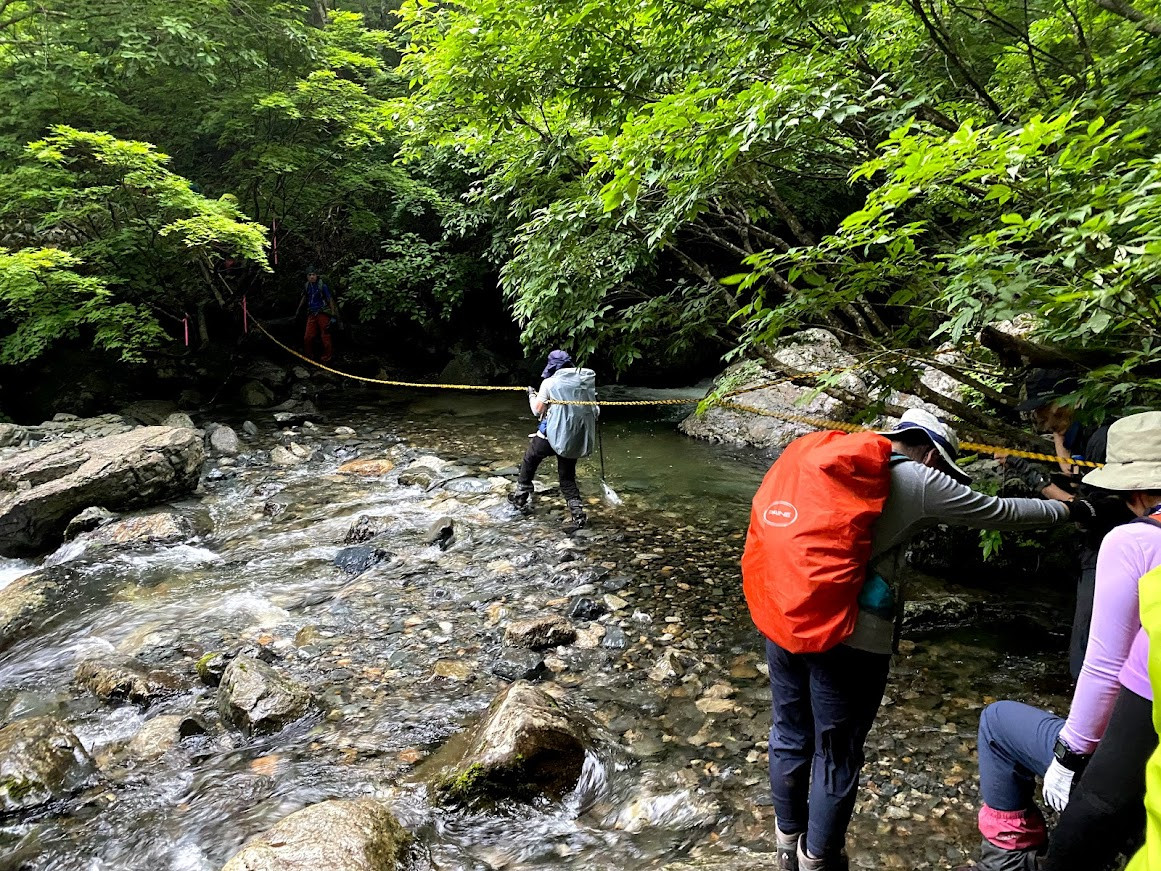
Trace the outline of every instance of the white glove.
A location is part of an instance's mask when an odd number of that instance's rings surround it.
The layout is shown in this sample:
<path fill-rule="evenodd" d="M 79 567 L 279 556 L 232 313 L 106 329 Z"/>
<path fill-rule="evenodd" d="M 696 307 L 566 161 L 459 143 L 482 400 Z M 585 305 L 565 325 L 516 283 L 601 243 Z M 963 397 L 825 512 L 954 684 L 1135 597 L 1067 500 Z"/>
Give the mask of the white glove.
<path fill-rule="evenodd" d="M 1068 804 L 1075 772 L 1068 769 L 1054 758 L 1044 776 L 1043 783 L 1043 796 L 1045 804 L 1058 812 L 1063 811 Z"/>

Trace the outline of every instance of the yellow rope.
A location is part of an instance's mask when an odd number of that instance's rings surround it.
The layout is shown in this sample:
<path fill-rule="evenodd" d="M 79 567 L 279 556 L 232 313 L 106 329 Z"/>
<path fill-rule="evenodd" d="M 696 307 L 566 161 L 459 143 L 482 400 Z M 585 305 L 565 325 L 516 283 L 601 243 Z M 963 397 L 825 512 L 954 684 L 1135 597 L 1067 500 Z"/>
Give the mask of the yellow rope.
<path fill-rule="evenodd" d="M 737 389 L 721 395 L 718 407 L 730 409 L 802 424 L 814 428 L 854 432 L 871 431 L 868 427 L 849 423 L 765 409 L 730 401 L 732 397 L 796 380 L 807 376 L 838 375 L 857 369 L 865 363 L 860 363 L 845 368 L 818 373 L 804 373 Z M 470 385 L 446 383 L 409 382 L 355 375 L 323 364 L 288 346 L 274 337 L 263 324 L 251 315 L 249 319 L 273 343 L 295 357 L 328 373 L 366 383 L 398 387 L 480 391 L 527 392 L 525 387 L 500 385 Z M 1103 464 L 999 446 L 960 441 L 959 446 L 963 450 L 1012 456 L 1053 463 L 1063 460 L 1074 466 L 1098 468 Z M 654 399 L 650 400 L 610 400 L 582 401 L 550 400 L 551 404 L 631 407 L 696 405 L 700 399 Z"/>
<path fill-rule="evenodd" d="M 723 402 L 719 407 L 731 409 L 801 424 L 818 429 L 832 429 L 851 433 L 873 431 L 868 427 L 850 423 L 760 408 L 735 402 Z M 1017 457 L 1053 463 L 1063 460 L 1074 466 L 1090 468 L 1100 468 L 1104 464 L 1042 453 L 974 442 L 960 441 L 958 445 L 961 450 Z"/>

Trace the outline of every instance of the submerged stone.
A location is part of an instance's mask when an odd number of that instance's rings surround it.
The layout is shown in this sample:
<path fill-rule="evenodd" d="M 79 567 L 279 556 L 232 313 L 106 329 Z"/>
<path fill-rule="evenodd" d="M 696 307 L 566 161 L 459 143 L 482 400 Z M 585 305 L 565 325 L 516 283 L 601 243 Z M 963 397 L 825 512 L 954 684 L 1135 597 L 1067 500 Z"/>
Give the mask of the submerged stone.
<path fill-rule="evenodd" d="M 247 733 L 270 733 L 275 732 L 306 715 L 311 708 L 312 700 L 310 693 L 291 678 L 281 674 L 270 666 L 251 656 L 241 655 L 234 658 L 224 670 L 218 692 L 218 708 L 223 720 Z"/>
<path fill-rule="evenodd" d="M 383 803 L 372 799 L 350 800 L 332 800 L 309 806 L 284 818 L 268 831 L 252 841 L 227 862 L 221 871 L 360 871 L 395 871 L 404 866 L 412 839 Z"/>
<path fill-rule="evenodd" d="M 127 701 L 135 704 L 148 705 L 161 698 L 183 691 L 188 688 L 182 679 L 163 671 L 150 669 L 142 663 L 132 658 L 112 656 L 83 662 L 77 668 L 74 679 L 75 684 L 91 691 L 103 702 L 112 703 Z"/>
<path fill-rule="evenodd" d="M 94 763 L 76 736 L 60 721 L 48 715 L 18 721 L 0 729 L 0 811 L 14 811 L 37 806 L 68 794 L 83 785 L 94 771 Z"/>
<path fill-rule="evenodd" d="M 586 752 L 591 747 L 591 725 L 578 715 L 567 710 L 554 698 L 526 681 L 516 681 L 499 694 L 473 732 L 466 752 L 453 768 L 436 779 L 434 789 L 443 800 L 455 803 L 472 803 L 487 799 L 508 798 L 527 800 L 543 795 L 558 801 L 576 786 L 581 773 Z"/>

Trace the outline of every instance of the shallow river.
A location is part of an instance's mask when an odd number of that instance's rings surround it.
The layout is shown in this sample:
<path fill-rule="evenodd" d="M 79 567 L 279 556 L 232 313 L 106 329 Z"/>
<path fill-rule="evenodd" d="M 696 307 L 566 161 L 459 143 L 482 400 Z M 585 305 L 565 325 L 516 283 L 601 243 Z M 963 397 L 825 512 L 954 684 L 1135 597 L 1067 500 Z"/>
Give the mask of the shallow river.
<path fill-rule="evenodd" d="M 265 414 L 251 413 L 261 431 L 236 464 L 209 464 L 202 494 L 178 505 L 205 533 L 187 544 L 95 555 L 67 547 L 51 558 L 81 566 L 85 589 L 61 619 L 0 655 L 0 712 L 5 720 L 47 712 L 64 717 L 102 767 L 101 776 L 79 797 L 36 813 L 0 819 L 0 868 L 77 871 L 217 869 L 248 839 L 293 810 L 327 798 L 372 795 L 387 798 L 420 844 L 419 866 L 453 871 L 659 868 L 692 856 L 728 858 L 773 849 L 765 751 L 768 697 L 759 645 L 742 602 L 737 565 L 751 497 L 768 461 L 685 439 L 655 412 L 608 413 L 604 433 L 608 479 L 625 501 L 619 508 L 591 505 L 592 528 L 571 539 L 559 530 L 562 508 L 557 493 L 541 496 L 533 518 L 521 518 L 507 505 L 495 476 L 518 462 L 531 423 L 522 399 L 508 395 L 417 397 L 369 393 L 325 396 L 317 430 L 281 432 Z M 975 845 L 974 739 L 979 708 L 997 696 L 1060 705 L 1064 663 L 1060 635 L 998 623 L 989 629 L 929 633 L 904 642 L 875 732 L 850 843 L 854 868 L 947 868 Z M 505 682 L 491 673 L 507 618 L 566 611 L 577 592 L 612 597 L 613 611 L 587 627 L 587 642 L 548 654 L 549 677 L 608 729 L 616 744 L 589 764 L 582 785 L 561 804 L 510 807 L 488 814 L 433 808 L 427 797 L 424 760 L 476 718 Z M 213 690 L 200 684 L 192 666 L 205 652 L 261 647 L 320 700 L 320 715 L 272 737 L 250 739 L 216 727 Z M 78 660 L 115 650 L 186 677 L 195 689 L 146 709 L 105 706 L 71 684 Z M 152 763 L 128 757 L 122 747 L 152 715 L 199 712 L 212 727 Z M 331 564 L 353 522 L 363 514 L 386 518 L 388 559 L 356 577 Z M 398 472 L 423 455 L 437 455 L 464 472 L 431 488 L 399 485 Z M 355 457 L 391 458 L 397 469 L 382 479 L 334 474 L 339 464 Z M 312 461 L 289 469 L 270 466 L 264 450 L 292 441 L 317 451 Z M 456 520 L 456 541 L 446 552 L 423 542 L 423 533 L 442 514 Z M 1006 595 L 1004 608 L 1045 611 L 1041 589 Z M 582 464 L 581 489 L 597 500 L 597 457 Z M 31 566 L 0 561 L 0 587 Z M 556 471 L 546 464 L 540 481 L 553 484 Z M 335 437 L 336 426 L 352 427 L 356 435 Z M 217 417 L 240 428 L 242 415 Z"/>

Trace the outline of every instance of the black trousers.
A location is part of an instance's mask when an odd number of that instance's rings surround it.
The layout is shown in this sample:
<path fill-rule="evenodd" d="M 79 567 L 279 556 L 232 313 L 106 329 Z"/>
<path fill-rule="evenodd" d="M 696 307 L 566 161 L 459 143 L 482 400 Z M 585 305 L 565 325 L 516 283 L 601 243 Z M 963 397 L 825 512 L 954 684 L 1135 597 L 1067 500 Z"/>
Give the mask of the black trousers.
<path fill-rule="evenodd" d="M 1153 727 L 1151 702 L 1122 687 L 1116 701 L 1108 726 L 1096 751 L 1082 775 L 1052 835 L 1042 871 L 1102 871 L 1122 851 L 1131 849 L 1142 840 L 1145 823 L 1144 799 L 1146 788 L 1146 763 L 1159 743 Z"/>
<path fill-rule="evenodd" d="M 1078 678 L 1085 658 L 1094 604 L 1095 590 L 1096 566 L 1098 550 L 1086 543 L 1081 549 L 1080 560 L 1080 576 L 1078 580 L 1074 621 L 1070 641 L 1070 671 L 1074 679 Z"/>
<path fill-rule="evenodd" d="M 517 488 L 518 492 L 531 494 L 533 490 L 533 481 L 540 464 L 546 459 L 553 456 L 557 457 L 557 466 L 560 489 L 568 502 L 581 502 L 581 495 L 576 479 L 577 460 L 563 457 L 556 454 L 546 438 L 535 435 L 530 438 L 529 445 L 520 467 Z"/>

